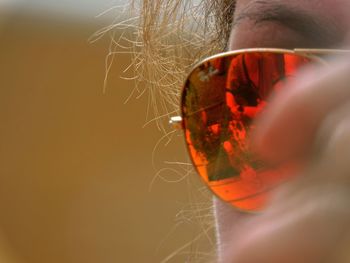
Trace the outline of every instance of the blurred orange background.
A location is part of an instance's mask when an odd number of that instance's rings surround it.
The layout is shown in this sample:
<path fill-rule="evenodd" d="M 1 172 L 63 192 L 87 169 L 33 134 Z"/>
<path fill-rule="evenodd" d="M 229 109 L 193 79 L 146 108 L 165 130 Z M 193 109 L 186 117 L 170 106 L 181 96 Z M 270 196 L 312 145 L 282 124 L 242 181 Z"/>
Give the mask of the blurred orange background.
<path fill-rule="evenodd" d="M 132 91 L 134 82 L 120 79 L 120 72 L 130 64 L 130 55 L 118 55 L 110 74 L 106 92 L 102 93 L 105 74 L 105 60 L 110 42 L 108 36 L 91 45 L 88 40 L 93 33 L 107 24 L 110 20 L 96 19 L 90 12 L 88 16 L 64 15 L 58 9 L 54 14 L 44 9 L 34 9 L 0 7 L 0 121 L 0 262 L 11 263 L 64 263 L 156 262 L 160 262 L 183 246 L 177 255 L 166 262 L 184 262 L 190 258 L 202 256 L 197 251 L 199 245 L 191 242 L 205 231 L 196 222 L 204 218 L 190 205 L 193 200 L 190 188 L 202 188 L 193 181 L 183 180 L 177 183 L 167 183 L 157 179 L 149 192 L 151 182 L 159 169 L 167 166 L 166 161 L 186 161 L 181 137 L 177 136 L 169 146 L 162 142 L 155 155 L 156 164 L 152 166 L 152 151 L 162 135 L 153 123 L 142 129 L 146 121 L 147 96 L 124 103 Z M 211 248 L 210 242 L 205 237 L 202 246 Z M 95 14 L 109 7 L 105 3 Z"/>

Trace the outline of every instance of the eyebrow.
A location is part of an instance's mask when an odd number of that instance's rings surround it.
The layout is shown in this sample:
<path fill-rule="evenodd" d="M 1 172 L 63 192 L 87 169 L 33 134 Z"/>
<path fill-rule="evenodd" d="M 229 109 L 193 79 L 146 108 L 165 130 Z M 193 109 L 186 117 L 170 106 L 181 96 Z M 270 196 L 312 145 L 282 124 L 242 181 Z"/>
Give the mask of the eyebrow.
<path fill-rule="evenodd" d="M 272 1 L 254 1 L 250 4 L 237 15 L 233 23 L 233 27 L 237 26 L 238 24 L 247 19 L 253 21 L 255 25 L 258 25 L 265 22 L 273 22 L 278 23 L 292 30 L 306 39 L 316 47 L 328 47 L 339 46 L 344 39 L 345 35 L 336 24 L 324 18 L 320 18 L 313 14 L 304 10 L 277 3 L 273 3 Z"/>

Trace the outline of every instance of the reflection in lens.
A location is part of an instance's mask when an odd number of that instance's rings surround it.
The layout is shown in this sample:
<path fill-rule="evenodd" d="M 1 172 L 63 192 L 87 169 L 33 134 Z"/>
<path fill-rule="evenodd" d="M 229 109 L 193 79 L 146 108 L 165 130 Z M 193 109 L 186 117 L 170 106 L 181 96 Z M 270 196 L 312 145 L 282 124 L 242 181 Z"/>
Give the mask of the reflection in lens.
<path fill-rule="evenodd" d="M 198 172 L 214 193 L 224 200 L 230 202 L 239 209 L 250 211 L 261 210 L 266 202 L 268 196 L 266 192 L 288 178 L 290 168 L 284 167 L 271 168 L 258 159 L 250 150 L 248 135 L 254 128 L 252 121 L 263 109 L 266 104 L 266 100 L 271 92 L 279 90 L 284 82 L 293 77 L 299 68 L 310 62 L 310 58 L 287 53 L 257 52 L 252 52 L 215 58 L 205 62 L 193 70 L 185 85 L 182 101 L 182 112 L 184 121 L 186 141 L 191 158 Z"/>

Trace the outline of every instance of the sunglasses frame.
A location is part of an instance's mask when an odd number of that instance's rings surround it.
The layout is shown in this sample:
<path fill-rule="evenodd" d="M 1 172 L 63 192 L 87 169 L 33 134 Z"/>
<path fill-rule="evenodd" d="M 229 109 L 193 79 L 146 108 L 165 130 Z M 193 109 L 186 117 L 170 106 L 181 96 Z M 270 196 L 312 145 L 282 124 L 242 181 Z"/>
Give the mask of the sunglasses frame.
<path fill-rule="evenodd" d="M 310 58 L 314 60 L 319 60 L 320 64 L 321 63 L 327 64 L 325 60 L 319 57 L 325 55 L 350 55 L 350 50 L 340 49 L 310 49 L 302 48 L 290 49 L 268 48 L 251 48 L 247 49 L 241 49 L 232 51 L 224 52 L 206 58 L 195 65 L 187 76 L 186 81 L 190 75 L 193 71 L 195 69 L 200 65 L 204 63 L 213 59 L 234 55 L 242 54 L 246 53 L 263 52 L 267 52 L 281 54 L 285 53 L 292 54 L 301 55 L 301 56 Z M 174 129 L 181 130 L 183 129 L 183 121 L 181 116 L 174 116 L 170 118 L 169 123 Z M 184 84 L 181 93 L 182 95 L 185 86 Z M 181 104 L 180 107 L 181 109 Z"/>
<path fill-rule="evenodd" d="M 186 87 L 186 83 L 189 77 L 196 68 L 204 63 L 215 59 L 224 57 L 250 53 L 259 52 L 261 53 L 266 52 L 280 54 L 290 54 L 299 55 L 310 59 L 321 64 L 327 65 L 328 63 L 320 56 L 331 55 L 350 55 L 350 50 L 336 49 L 306 49 L 302 48 L 292 49 L 265 48 L 251 48 L 249 49 L 243 49 L 226 52 L 220 53 L 209 57 L 201 61 L 194 66 L 189 73 L 186 78 L 181 92 L 180 109 L 182 109 L 182 104 L 184 93 Z M 169 124 L 176 130 L 184 130 L 184 122 L 182 116 L 175 116 L 170 118 Z M 245 210 L 238 207 L 232 205 L 236 210 L 246 213 L 250 213 L 254 214 L 259 213 L 262 211 Z M 211 191 L 217 197 L 222 200 L 215 192 Z M 192 157 L 190 158 L 193 163 Z M 196 165 L 193 162 L 194 167 Z M 209 186 L 206 187 L 210 188 Z"/>

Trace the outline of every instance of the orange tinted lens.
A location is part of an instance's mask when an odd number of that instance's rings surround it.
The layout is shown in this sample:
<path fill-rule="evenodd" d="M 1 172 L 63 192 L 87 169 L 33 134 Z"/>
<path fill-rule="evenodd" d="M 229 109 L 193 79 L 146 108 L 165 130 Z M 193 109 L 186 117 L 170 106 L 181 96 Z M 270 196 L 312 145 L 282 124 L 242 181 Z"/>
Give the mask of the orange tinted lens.
<path fill-rule="evenodd" d="M 254 211 L 262 209 L 268 197 L 268 190 L 283 182 L 289 174 L 287 167 L 269 168 L 249 150 L 249 140 L 247 136 L 254 127 L 251 120 L 262 110 L 270 93 L 280 88 L 285 81 L 294 76 L 300 67 L 310 62 L 310 58 L 297 55 L 267 52 L 254 52 L 252 53 L 238 54 L 215 58 L 205 62 L 193 70 L 185 86 L 182 99 L 182 114 L 184 122 L 186 140 L 191 158 L 199 174 L 205 182 L 216 195 L 240 209 L 248 211 Z"/>

